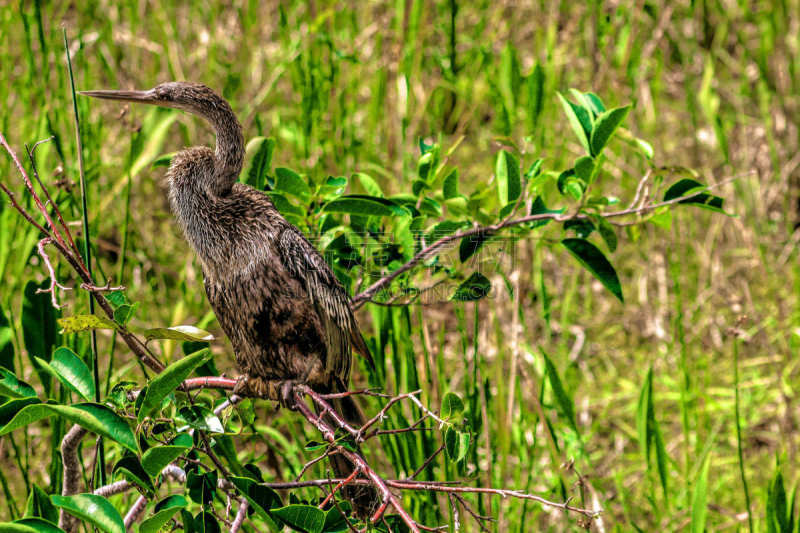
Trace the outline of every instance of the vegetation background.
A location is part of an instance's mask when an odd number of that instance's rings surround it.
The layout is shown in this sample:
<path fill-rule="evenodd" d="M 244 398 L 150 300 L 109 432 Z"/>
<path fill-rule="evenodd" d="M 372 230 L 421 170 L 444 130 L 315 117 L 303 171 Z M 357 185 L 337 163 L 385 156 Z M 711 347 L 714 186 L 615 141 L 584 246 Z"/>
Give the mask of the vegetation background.
<path fill-rule="evenodd" d="M 292 168 L 313 180 L 362 172 L 372 175 L 387 194 L 407 191 L 417 170 L 420 138 L 450 148 L 463 138 L 449 160 L 459 168 L 460 188 L 467 194 L 492 180 L 496 150 L 512 144 L 554 169 L 567 168 L 580 151 L 555 94 L 573 87 L 599 94 L 609 106 L 634 104 L 625 126 L 654 147 L 653 165 L 694 168 L 707 184 L 733 179 L 718 190 L 733 218 L 694 208 L 675 210 L 670 224 L 635 226 L 619 233 L 619 247 L 611 256 L 627 298 L 622 305 L 563 251 L 551 246 L 547 236 L 518 243 L 509 280 L 517 292 L 473 303 L 439 302 L 398 311 L 367 305 L 359 316 L 364 332 L 377 343 L 379 321 L 394 317 L 396 342 L 387 348 L 391 388 L 403 392 L 418 382 L 432 406 L 449 390 L 479 397 L 486 420 L 474 440 L 474 464 L 483 485 L 523 489 L 560 499 L 559 478 L 582 505 L 603 507 L 597 530 L 680 530 L 690 528 L 699 475 L 707 463 L 707 531 L 743 530 L 749 527 L 735 431 L 735 362 L 738 355 L 742 455 L 755 531 L 771 531 L 767 513 L 798 480 L 800 348 L 800 269 L 798 265 L 800 168 L 800 5 L 798 1 L 476 2 L 413 0 L 389 2 L 155 2 L 151 1 L 47 2 L 20 0 L 0 7 L 0 129 L 16 147 L 54 135 L 55 141 L 39 148 L 37 162 L 44 180 L 57 188 L 70 220 L 80 220 L 77 161 L 61 27 L 67 26 L 78 89 L 148 88 L 166 80 L 197 80 L 221 91 L 242 120 L 247 138 L 263 135 L 276 138 L 273 165 Z M 223 339 L 213 343 L 218 370 L 233 371 L 229 348 L 205 299 L 200 270 L 170 215 L 155 157 L 188 145 L 212 143 L 212 135 L 201 121 L 144 108 L 122 108 L 81 99 L 91 230 L 101 273 L 128 287 L 128 297 L 141 306 L 132 325 L 151 327 L 188 323 L 209 329 Z M 23 324 L 24 306 L 36 300 L 28 283 L 45 279 L 34 247 L 38 237 L 3 200 L 0 205 L 0 361 L 31 383 L 39 384 L 26 355 L 36 343 L 53 341 Z M 18 517 L 31 483 L 49 486 L 55 422 L 0 440 L 0 519 Z M 286 463 L 302 464 L 303 427 L 289 414 L 263 405 L 256 425 L 265 433 L 243 449 L 279 477 Z M 531 503 L 486 498 L 479 506 L 496 518 L 492 531 L 579 530 L 576 519 Z M 641 167 L 612 143 L 607 190 L 628 203 L 642 175 Z M 115 356 L 108 383 L 139 375 L 128 351 L 101 335 L 101 369 Z M 541 380 L 545 368 L 540 349 L 549 355 L 575 409 L 575 428 Z M 641 401 L 652 368 L 651 412 L 642 434 Z M 22 191 L 8 158 L 0 158 L 0 179 Z M 66 295 L 66 314 L 85 312 L 85 299 Z M 156 347 L 166 360 L 177 358 L 179 347 L 167 340 Z M 665 456 L 647 452 L 652 433 L 662 439 Z M 481 379 L 472 383 L 467 371 L 475 363 Z M 366 383 L 363 367 L 354 382 Z"/>

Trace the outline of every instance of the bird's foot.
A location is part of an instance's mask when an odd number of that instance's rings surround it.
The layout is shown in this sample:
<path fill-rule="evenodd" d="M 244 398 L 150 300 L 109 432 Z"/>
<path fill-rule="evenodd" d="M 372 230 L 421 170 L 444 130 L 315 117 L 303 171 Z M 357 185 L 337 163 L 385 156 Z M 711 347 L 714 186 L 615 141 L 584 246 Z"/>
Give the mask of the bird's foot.
<path fill-rule="evenodd" d="M 293 395 L 294 388 L 300 382 L 293 380 L 268 379 L 252 376 L 244 375 L 239 377 L 232 393 L 246 397 L 254 397 L 272 400 L 277 402 L 282 407 L 294 409 L 295 401 Z"/>

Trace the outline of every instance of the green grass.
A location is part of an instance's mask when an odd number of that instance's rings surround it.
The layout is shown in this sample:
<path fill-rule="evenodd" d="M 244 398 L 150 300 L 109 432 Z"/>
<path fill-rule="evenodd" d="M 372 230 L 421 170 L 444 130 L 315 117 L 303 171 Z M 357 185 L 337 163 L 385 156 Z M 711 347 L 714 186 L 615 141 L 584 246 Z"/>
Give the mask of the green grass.
<path fill-rule="evenodd" d="M 244 124 L 246 137 L 273 136 L 277 143 L 272 165 L 291 168 L 315 181 L 364 171 L 388 193 L 407 192 L 417 171 L 419 139 L 441 142 L 443 153 L 463 138 L 449 157 L 467 194 L 491 179 L 497 149 L 510 146 L 553 169 L 570 167 L 581 150 L 564 117 L 555 91 L 592 90 L 612 106 L 634 103 L 625 126 L 655 148 L 654 165 L 693 168 L 708 183 L 737 178 L 718 190 L 733 218 L 694 208 L 675 210 L 669 229 L 650 224 L 619 233 L 619 249 L 609 256 L 620 275 L 626 303 L 620 303 L 565 253 L 542 239 L 517 243 L 513 275 L 514 299 L 501 292 L 495 300 L 394 309 L 366 306 L 358 317 L 373 347 L 386 358 L 386 381 L 391 390 L 425 389 L 424 400 L 437 407 L 447 390 L 462 394 L 470 417 L 487 416 L 474 434 L 465 472 L 450 464 L 429 473 L 434 479 L 478 471 L 475 483 L 530 490 L 555 500 L 574 495 L 576 504 L 602 506 L 605 531 L 703 530 L 697 502 L 706 501 L 705 529 L 712 531 L 748 530 L 746 478 L 754 531 L 767 531 L 767 501 L 779 457 L 788 494 L 797 481 L 800 289 L 797 246 L 800 83 L 800 5 L 797 0 L 736 4 L 710 1 L 609 6 L 598 3 L 464 3 L 413 0 L 353 8 L 348 2 L 255 2 L 188 6 L 138 4 L 133 0 L 95 5 L 29 2 L 4 8 L 0 14 L 0 102 L 0 130 L 18 150 L 52 134 L 56 139 L 37 148 L 37 167 L 78 234 L 81 204 L 71 99 L 59 28 L 66 24 L 77 89 L 146 88 L 174 78 L 201 81 L 225 94 Z M 140 107 L 125 108 L 79 98 L 92 251 L 96 272 L 128 287 L 128 297 L 141 306 L 132 326 L 156 327 L 187 323 L 221 333 L 203 293 L 201 272 L 171 217 L 161 182 L 164 168 L 150 166 L 156 155 L 214 141 L 204 123 L 173 112 Z M 0 203 L 0 305 L 10 324 L 13 364 L 19 376 L 41 389 L 25 349 L 23 295 L 27 282 L 45 279 L 35 248 L 36 236 L 4 202 Z M 1 520 L 19 516 L 32 483 L 58 492 L 58 463 L 47 460 L 63 429 L 54 424 L 20 430 L 0 440 Z M 291 415 L 260 406 L 255 426 L 265 432 L 240 449 L 277 479 L 297 473 L 305 460 L 298 452 L 307 430 Z M 481 498 L 475 508 L 496 517 L 492 531 L 581 530 L 577 521 L 530 502 Z M 626 202 L 633 196 L 645 162 L 618 139 L 610 145 L 602 190 Z M 98 339 L 103 388 L 141 373 L 124 346 L 101 333 Z M 430 450 L 430 440 L 420 437 L 406 448 L 385 441 L 386 459 L 401 471 Z M 445 500 L 438 510 L 423 499 L 408 502 L 411 510 L 428 524 L 452 522 Z M 218 370 L 233 371 L 227 340 L 213 344 Z M 22 187 L 8 157 L 1 157 L 0 176 L 22 196 Z M 67 315 L 87 311 L 86 298 L 62 293 Z M 166 361 L 177 359 L 181 346 L 169 341 L 153 345 Z M 81 356 L 89 353 L 88 335 L 66 339 Z M 574 427 L 569 421 L 555 383 L 574 404 Z M 641 412 L 643 387 L 652 368 L 649 408 Z M 744 315 L 740 339 L 727 332 Z M 366 373 L 356 371 L 356 384 L 366 383 Z M 70 283 L 66 264 L 57 271 Z M 351 192 L 365 192 L 351 179 Z M 464 528 L 475 528 L 462 512 Z"/>

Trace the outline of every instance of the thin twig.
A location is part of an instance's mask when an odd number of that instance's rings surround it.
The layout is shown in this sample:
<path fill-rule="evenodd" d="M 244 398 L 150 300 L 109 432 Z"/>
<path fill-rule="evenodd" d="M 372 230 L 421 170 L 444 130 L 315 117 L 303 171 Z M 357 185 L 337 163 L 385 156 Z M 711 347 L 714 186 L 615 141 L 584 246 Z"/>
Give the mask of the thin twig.
<path fill-rule="evenodd" d="M 52 306 L 57 309 L 61 309 L 63 307 L 57 303 L 56 288 L 67 291 L 72 289 L 63 285 L 58 282 L 54 269 L 44 247 L 48 244 L 52 243 L 52 239 L 50 237 L 46 237 L 38 242 L 37 246 L 37 250 L 49 274 L 50 280 L 50 285 L 48 289 L 37 289 L 36 293 L 50 293 Z"/>
<path fill-rule="evenodd" d="M 578 213 L 565 215 L 558 213 L 542 213 L 526 216 L 511 220 L 505 220 L 495 224 L 484 226 L 476 226 L 441 238 L 421 250 L 411 259 L 394 271 L 378 280 L 369 287 L 352 297 L 352 306 L 355 310 L 360 307 L 377 293 L 389 285 L 398 277 L 433 255 L 451 242 L 455 242 L 467 237 L 479 234 L 494 234 L 502 230 L 531 222 L 546 220 L 564 221 L 569 220 L 587 220 L 591 218 L 588 214 Z M 674 205 L 697 196 L 703 192 L 716 188 L 735 180 L 740 176 L 736 176 L 705 187 L 684 196 L 665 201 L 628 208 L 617 211 L 598 214 L 603 218 L 607 219 L 633 215 L 641 215 L 662 207 Z"/>

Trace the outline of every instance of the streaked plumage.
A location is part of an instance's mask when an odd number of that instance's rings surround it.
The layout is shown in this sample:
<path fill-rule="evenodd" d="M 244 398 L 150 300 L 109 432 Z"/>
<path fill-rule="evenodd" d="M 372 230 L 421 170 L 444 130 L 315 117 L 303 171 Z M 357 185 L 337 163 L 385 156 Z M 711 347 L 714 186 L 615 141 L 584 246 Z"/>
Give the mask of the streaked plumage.
<path fill-rule="evenodd" d="M 147 91 L 89 91 L 82 94 L 100 98 L 128 101 L 178 108 L 202 117 L 212 125 L 216 134 L 216 148 L 198 147 L 185 149 L 174 156 L 167 173 L 170 203 L 185 236 L 202 264 L 206 292 L 222 328 L 232 343 L 237 363 L 245 378 L 237 389 L 242 393 L 286 401 L 287 384 L 301 382 L 320 392 L 346 391 L 349 379 L 353 349 L 369 359 L 369 352 L 360 333 L 346 292 L 320 254 L 297 229 L 278 212 L 267 195 L 237 181 L 244 155 L 242 128 L 228 103 L 203 84 L 170 81 Z M 351 399 L 347 398 L 338 405 L 354 425 L 361 422 L 360 412 Z M 353 466 L 340 460 L 333 463 L 338 475 L 349 475 Z"/>

